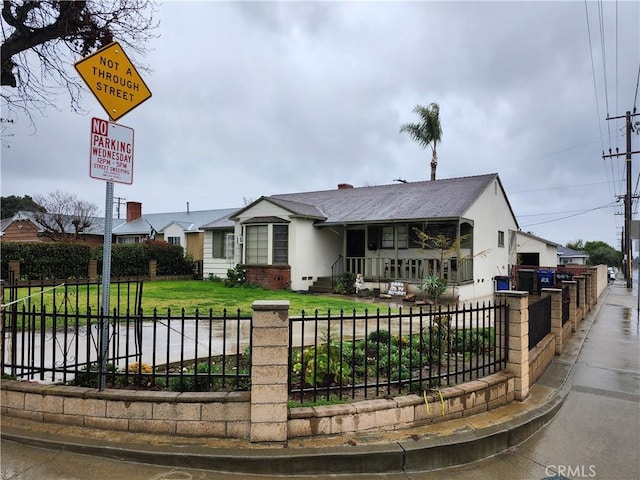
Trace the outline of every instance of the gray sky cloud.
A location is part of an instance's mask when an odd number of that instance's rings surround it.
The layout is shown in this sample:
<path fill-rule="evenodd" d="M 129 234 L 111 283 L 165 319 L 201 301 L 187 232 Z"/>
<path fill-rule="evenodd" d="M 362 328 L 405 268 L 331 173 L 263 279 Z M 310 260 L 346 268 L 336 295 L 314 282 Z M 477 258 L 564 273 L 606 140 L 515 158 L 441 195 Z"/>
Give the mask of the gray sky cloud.
<path fill-rule="evenodd" d="M 636 2 L 602 2 L 602 27 L 596 2 L 537 2 L 167 2 L 159 7 L 160 37 L 149 46 L 154 50 L 143 60 L 154 72 L 142 75 L 154 96 L 119 121 L 135 130 L 134 182 L 131 186 L 116 184 L 115 196 L 142 202 L 145 213 L 183 210 L 188 201 L 192 210 L 239 207 L 247 200 L 278 193 L 330 189 L 343 181 L 358 186 L 392 183 L 397 177 L 412 181 L 429 179 L 430 154 L 399 132 L 400 124 L 417 120 L 412 107 L 438 102 L 444 134 L 439 148 L 438 178 L 498 172 L 522 228 L 552 241 L 603 240 L 618 247 L 622 222 L 622 203 L 604 208 L 624 192 L 624 159 L 602 160 L 602 149 L 625 147 L 624 121 L 605 121 L 606 115 L 617 116 L 634 107 L 640 60 L 640 4 Z M 35 195 L 57 190 L 70 191 L 104 209 L 104 182 L 89 178 L 89 137 L 91 117 L 108 118 L 91 94 L 84 94 L 86 116 L 71 113 L 62 98 L 59 111 L 50 109 L 37 122 L 34 136 L 25 121 L 18 121 L 10 136 L 2 139 L 2 195 Z M 634 135 L 634 149 L 638 150 L 640 136 Z"/>

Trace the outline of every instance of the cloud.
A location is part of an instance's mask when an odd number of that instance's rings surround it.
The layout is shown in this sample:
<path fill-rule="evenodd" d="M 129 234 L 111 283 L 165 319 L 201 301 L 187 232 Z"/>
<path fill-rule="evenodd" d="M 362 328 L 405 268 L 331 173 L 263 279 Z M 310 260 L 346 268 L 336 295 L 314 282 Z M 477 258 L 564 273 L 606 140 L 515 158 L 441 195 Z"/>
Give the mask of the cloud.
<path fill-rule="evenodd" d="M 161 34 L 145 61 L 154 71 L 144 77 L 154 96 L 120 120 L 135 130 L 134 183 L 130 186 L 116 185 L 116 195 L 143 203 L 144 212 L 176 211 L 190 203 L 191 210 L 240 206 L 262 195 L 335 188 L 342 181 L 358 186 L 392 183 L 397 178 L 415 181 L 429 178 L 430 153 L 399 132 L 400 124 L 417 120 L 412 107 L 436 102 L 440 104 L 443 136 L 439 152 L 438 178 L 499 172 L 521 226 L 559 244 L 575 240 L 603 240 L 617 247 L 622 223 L 618 207 L 595 208 L 612 203 L 624 190 L 624 159 L 602 160 L 602 150 L 625 146 L 624 122 L 604 120 L 634 107 L 640 57 L 640 5 L 636 2 L 603 3 L 601 17 L 594 3 L 563 2 L 166 2 L 160 6 Z M 64 102 L 37 122 L 37 132 L 32 137 L 23 121 L 13 128 L 14 137 L 3 138 L 2 195 L 34 195 L 55 190 L 69 191 L 104 208 L 104 183 L 88 178 L 89 118 L 107 116 L 88 93 L 84 98 L 86 117 L 71 113 Z"/>

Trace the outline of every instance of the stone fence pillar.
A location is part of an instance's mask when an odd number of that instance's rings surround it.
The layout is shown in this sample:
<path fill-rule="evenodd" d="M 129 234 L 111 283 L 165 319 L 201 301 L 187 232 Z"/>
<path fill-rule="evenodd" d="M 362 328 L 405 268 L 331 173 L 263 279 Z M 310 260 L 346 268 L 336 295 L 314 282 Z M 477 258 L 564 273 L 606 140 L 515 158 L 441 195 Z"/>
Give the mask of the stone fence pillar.
<path fill-rule="evenodd" d="M 16 281 L 20 280 L 20 261 L 18 260 L 12 260 L 8 262 L 8 268 L 9 272 L 13 274 L 13 277 Z"/>
<path fill-rule="evenodd" d="M 88 271 L 88 277 L 89 281 L 96 281 L 98 277 L 97 268 L 97 260 L 89 260 Z"/>
<path fill-rule="evenodd" d="M 585 272 L 583 275 L 585 279 L 585 285 L 586 283 L 585 290 L 585 316 L 590 311 L 592 306 L 594 303 L 594 299 L 592 293 L 592 286 L 594 282 L 593 275 L 589 272 Z"/>
<path fill-rule="evenodd" d="M 577 325 L 578 321 L 577 316 L 577 282 L 572 280 L 573 281 L 561 281 L 562 286 L 568 288 L 569 292 L 569 320 L 572 326 L 572 332 L 577 332 Z"/>
<path fill-rule="evenodd" d="M 507 370 L 514 374 L 514 398 L 519 401 L 523 401 L 527 398 L 529 390 L 529 332 L 528 328 L 529 314 L 528 308 L 529 304 L 528 292 L 513 291 L 495 292 L 496 298 L 504 298 L 508 304 L 509 310 L 508 341 L 508 349 Z"/>
<path fill-rule="evenodd" d="M 548 288 L 550 289 L 542 289 L 541 293 L 543 298 L 551 296 L 551 332 L 555 337 L 555 354 L 559 356 L 562 352 L 563 342 L 562 305 L 562 289 Z"/>
<path fill-rule="evenodd" d="M 577 312 L 577 321 L 581 321 L 586 316 L 585 301 L 585 277 L 581 275 L 579 276 L 574 276 L 573 280 L 577 282 L 576 285 L 576 293 L 577 305 L 579 306 L 579 310 Z"/>
<path fill-rule="evenodd" d="M 149 276 L 150 280 L 154 280 L 156 278 L 157 274 L 157 260 L 153 259 L 149 261 Z"/>
<path fill-rule="evenodd" d="M 250 442 L 285 442 L 288 437 L 288 364 L 289 328 L 289 301 L 255 301 L 253 305 L 251 386 L 251 413 Z"/>

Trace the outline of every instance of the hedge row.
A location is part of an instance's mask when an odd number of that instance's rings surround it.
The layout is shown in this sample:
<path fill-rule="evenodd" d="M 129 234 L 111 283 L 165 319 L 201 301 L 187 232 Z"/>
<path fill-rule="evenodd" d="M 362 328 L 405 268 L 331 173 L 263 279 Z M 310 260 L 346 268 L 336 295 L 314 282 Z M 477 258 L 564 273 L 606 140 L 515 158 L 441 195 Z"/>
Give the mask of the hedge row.
<path fill-rule="evenodd" d="M 8 278 L 8 262 L 17 260 L 21 262 L 20 269 L 21 280 L 84 278 L 88 277 L 88 265 L 90 260 L 98 260 L 98 275 L 102 272 L 103 247 L 64 243 L 3 242 L 1 264 L 2 278 Z M 150 241 L 136 244 L 116 244 L 112 245 L 111 275 L 115 277 L 138 276 L 145 276 L 149 274 L 149 261 L 155 259 L 157 263 L 157 275 L 181 275 L 194 273 L 194 262 L 188 255 L 185 259 L 183 247 L 159 241 Z"/>

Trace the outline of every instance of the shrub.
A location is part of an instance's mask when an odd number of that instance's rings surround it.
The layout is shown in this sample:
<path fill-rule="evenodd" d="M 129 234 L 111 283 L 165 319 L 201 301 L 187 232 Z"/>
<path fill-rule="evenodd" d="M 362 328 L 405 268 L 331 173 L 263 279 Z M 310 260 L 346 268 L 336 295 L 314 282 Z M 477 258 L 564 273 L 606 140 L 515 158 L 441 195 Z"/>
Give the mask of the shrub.
<path fill-rule="evenodd" d="M 447 282 L 446 280 L 434 275 L 430 275 L 424 280 L 420 286 L 420 290 L 426 293 L 430 299 L 432 299 L 436 303 L 438 302 L 438 298 L 446 291 L 447 286 Z"/>
<path fill-rule="evenodd" d="M 20 270 L 22 279 L 29 280 L 61 279 L 76 278 L 86 278 L 88 271 L 88 264 L 92 256 L 91 246 L 78 244 L 62 243 L 16 242 L 2 242 L 2 278 L 8 278 L 8 262 L 16 260 L 21 262 Z"/>
<path fill-rule="evenodd" d="M 73 278 L 86 278 L 88 274 L 88 264 L 90 260 L 98 260 L 98 271 L 102 270 L 103 248 L 81 244 L 24 242 L 7 242 L 2 244 L 2 277 L 8 278 L 8 262 L 14 259 L 21 262 L 21 277 L 25 280 L 64 279 Z M 157 260 L 157 274 L 162 275 L 175 275 L 192 274 L 194 270 L 194 262 L 190 256 L 185 257 L 182 247 L 158 241 L 150 241 L 136 244 L 116 244 L 112 245 L 111 272 L 113 277 L 146 276 L 149 272 L 149 261 L 153 259 Z"/>
<path fill-rule="evenodd" d="M 224 283 L 226 287 L 242 287 L 248 285 L 246 277 L 246 271 L 239 263 L 233 268 L 227 270 L 227 277 Z"/>
<path fill-rule="evenodd" d="M 320 345 L 316 348 L 313 347 L 297 353 L 293 367 L 294 373 L 300 376 L 302 381 L 307 385 L 312 386 L 326 386 L 335 383 L 342 383 L 348 380 L 352 370 L 350 366 L 345 360 L 345 356 L 341 357 L 339 344 L 332 343 L 328 344 Z"/>
<path fill-rule="evenodd" d="M 349 272 L 344 272 L 339 278 L 333 288 L 333 293 L 340 294 L 351 294 L 355 293 L 355 281 L 356 275 Z"/>

